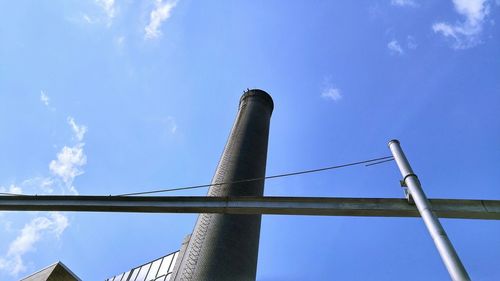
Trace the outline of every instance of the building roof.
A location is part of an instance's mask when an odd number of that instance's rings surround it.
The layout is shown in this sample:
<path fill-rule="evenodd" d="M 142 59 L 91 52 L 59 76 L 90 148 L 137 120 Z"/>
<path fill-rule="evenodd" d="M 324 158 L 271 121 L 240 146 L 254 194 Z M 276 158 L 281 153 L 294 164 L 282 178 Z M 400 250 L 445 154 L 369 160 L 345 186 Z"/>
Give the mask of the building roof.
<path fill-rule="evenodd" d="M 20 280 L 22 281 L 80 281 L 82 280 L 61 262 L 59 261 L 30 275 Z"/>

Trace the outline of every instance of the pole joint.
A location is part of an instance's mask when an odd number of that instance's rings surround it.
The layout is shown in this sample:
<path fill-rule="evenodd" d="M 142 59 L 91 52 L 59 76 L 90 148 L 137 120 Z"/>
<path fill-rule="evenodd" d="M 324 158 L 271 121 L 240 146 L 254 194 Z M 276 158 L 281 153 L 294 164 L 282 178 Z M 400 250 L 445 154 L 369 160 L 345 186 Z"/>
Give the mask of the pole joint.
<path fill-rule="evenodd" d="M 404 195 L 406 199 L 410 205 L 415 205 L 415 203 L 410 191 L 408 188 L 406 183 L 405 180 L 400 180 L 400 184 L 403 189 Z"/>
<path fill-rule="evenodd" d="M 407 178 L 410 177 L 415 177 L 415 178 L 418 182 L 419 180 L 417 175 L 413 173 L 408 173 L 410 174 L 405 175 L 403 179 L 404 180 L 400 180 L 400 184 L 403 189 L 405 197 L 410 205 L 415 205 L 415 203 L 410 191 L 406 182 Z"/>

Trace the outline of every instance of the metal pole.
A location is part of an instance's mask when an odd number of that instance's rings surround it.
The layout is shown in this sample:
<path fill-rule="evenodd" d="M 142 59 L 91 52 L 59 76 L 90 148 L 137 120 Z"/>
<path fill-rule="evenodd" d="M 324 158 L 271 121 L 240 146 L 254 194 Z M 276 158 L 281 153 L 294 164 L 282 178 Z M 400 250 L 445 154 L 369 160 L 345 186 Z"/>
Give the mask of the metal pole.
<path fill-rule="evenodd" d="M 398 140 L 391 140 L 388 145 L 395 159 L 403 178 L 403 180 L 407 187 L 435 244 L 448 271 L 453 281 L 466 281 L 471 279 L 457 254 L 444 229 L 435 214 L 422 188 L 418 178 L 414 173 L 402 149 Z"/>
<path fill-rule="evenodd" d="M 336 216 L 394 217 L 421 217 L 415 205 L 408 204 L 406 199 L 390 198 L 339 198 L 317 197 L 260 197 L 256 196 L 238 197 L 210 197 L 200 196 L 176 197 L 153 196 L 135 197 L 64 195 L 48 195 L 26 196 L 0 196 L 0 216 L 2 211 L 58 211 L 81 212 L 124 212 L 147 213 L 207 213 L 253 215 L 267 214 L 278 215 L 303 215 Z M 429 199 L 436 217 L 443 218 L 477 219 L 490 220 L 500 220 L 500 200 L 473 200 L 451 199 Z"/>

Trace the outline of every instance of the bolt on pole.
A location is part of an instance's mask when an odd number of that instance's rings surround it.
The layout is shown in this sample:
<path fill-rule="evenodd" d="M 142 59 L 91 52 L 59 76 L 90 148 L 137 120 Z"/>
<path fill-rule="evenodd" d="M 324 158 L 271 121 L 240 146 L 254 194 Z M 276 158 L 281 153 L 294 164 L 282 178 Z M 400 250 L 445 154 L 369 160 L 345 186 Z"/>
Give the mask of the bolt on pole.
<path fill-rule="evenodd" d="M 446 267 L 453 281 L 469 281 L 470 278 L 455 250 L 445 231 L 434 212 L 431 205 L 422 189 L 419 179 L 414 173 L 402 149 L 398 140 L 391 140 L 388 145 L 393 155 L 403 177 L 403 181 L 406 185 L 423 220 L 435 244 Z"/>

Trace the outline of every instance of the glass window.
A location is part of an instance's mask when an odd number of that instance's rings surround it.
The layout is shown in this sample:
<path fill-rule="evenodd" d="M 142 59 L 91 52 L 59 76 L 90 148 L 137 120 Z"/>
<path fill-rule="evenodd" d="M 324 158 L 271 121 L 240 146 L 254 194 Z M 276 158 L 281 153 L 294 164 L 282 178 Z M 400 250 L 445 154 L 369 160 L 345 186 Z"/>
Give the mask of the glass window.
<path fill-rule="evenodd" d="M 130 271 L 128 271 L 124 273 L 122 278 L 121 281 L 127 281 L 127 279 L 130 273 Z"/>
<path fill-rule="evenodd" d="M 169 267 L 172 260 L 173 255 L 171 255 L 164 257 L 164 258 L 157 276 L 162 276 L 167 274 L 168 272 Z"/>
<path fill-rule="evenodd" d="M 159 260 L 154 261 L 151 266 L 151 269 L 150 269 L 147 277 L 146 280 L 156 280 L 154 279 L 158 276 L 157 275 L 162 259 L 157 259 Z"/>
<path fill-rule="evenodd" d="M 164 281 L 165 280 L 165 276 L 160 276 L 162 277 L 158 277 L 157 279 L 154 280 L 157 281 Z"/>
<path fill-rule="evenodd" d="M 141 268 L 136 268 L 132 270 L 131 277 L 128 279 L 131 281 L 135 281 L 140 269 Z"/>
<path fill-rule="evenodd" d="M 142 266 L 136 279 L 136 281 L 143 281 L 147 280 L 145 278 L 151 265 L 151 263 L 147 264 Z"/>
<path fill-rule="evenodd" d="M 107 279 L 106 281 L 162 281 L 170 280 L 172 271 L 173 271 L 176 261 L 179 255 L 179 250 L 166 256 L 162 257 L 143 265 L 139 267 L 134 268 L 128 271 Z"/>
<path fill-rule="evenodd" d="M 173 257 L 173 259 L 170 267 L 168 271 L 168 272 L 172 272 L 174 268 L 177 258 L 179 254 L 179 252 L 176 252 Z"/>

